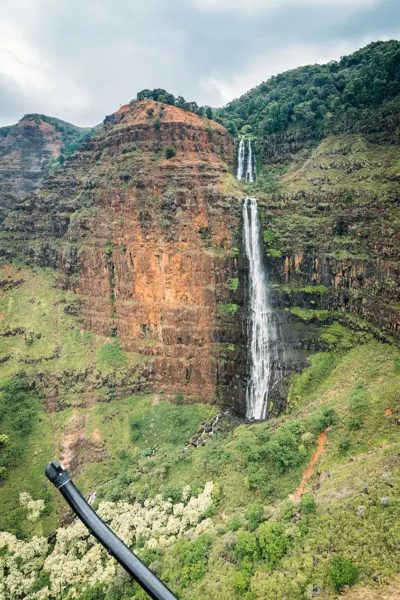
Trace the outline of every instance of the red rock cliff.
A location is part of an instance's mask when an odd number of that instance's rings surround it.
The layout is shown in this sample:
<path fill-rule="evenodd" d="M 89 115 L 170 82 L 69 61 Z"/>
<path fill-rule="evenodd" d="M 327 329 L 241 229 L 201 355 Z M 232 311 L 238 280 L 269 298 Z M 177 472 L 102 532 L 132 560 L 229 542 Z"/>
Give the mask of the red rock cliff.
<path fill-rule="evenodd" d="M 230 386 L 233 391 L 234 356 L 226 348 L 240 336 L 237 316 L 221 307 L 235 302 L 234 292 L 229 290 L 229 280 L 237 275 L 236 240 L 239 228 L 240 202 L 226 195 L 233 158 L 233 143 L 225 129 L 219 124 L 171 106 L 147 101 L 125 106 L 106 120 L 103 129 L 88 142 L 43 186 L 21 211 L 11 214 L 5 226 L 20 246 L 23 239 L 34 261 L 60 267 L 60 285 L 80 295 L 82 316 L 86 328 L 104 335 L 118 335 L 124 348 L 153 356 L 152 386 L 155 391 L 186 395 L 211 401 L 217 397 L 219 387 Z"/>

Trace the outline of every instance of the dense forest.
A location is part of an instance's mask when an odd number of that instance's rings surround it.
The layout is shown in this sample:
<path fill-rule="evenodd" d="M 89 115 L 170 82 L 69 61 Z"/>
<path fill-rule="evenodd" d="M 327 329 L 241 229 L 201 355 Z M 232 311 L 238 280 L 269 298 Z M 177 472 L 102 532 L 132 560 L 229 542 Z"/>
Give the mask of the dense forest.
<path fill-rule="evenodd" d="M 400 43 L 394 40 L 389 42 L 375 42 L 338 61 L 332 61 L 327 64 L 303 66 L 272 77 L 221 109 L 216 110 L 217 120 L 221 121 L 233 135 L 247 135 L 260 140 L 267 138 L 273 134 L 297 134 L 318 140 L 331 133 L 354 131 L 372 132 L 386 130 L 390 130 L 393 137 L 399 137 L 400 111 Z"/>

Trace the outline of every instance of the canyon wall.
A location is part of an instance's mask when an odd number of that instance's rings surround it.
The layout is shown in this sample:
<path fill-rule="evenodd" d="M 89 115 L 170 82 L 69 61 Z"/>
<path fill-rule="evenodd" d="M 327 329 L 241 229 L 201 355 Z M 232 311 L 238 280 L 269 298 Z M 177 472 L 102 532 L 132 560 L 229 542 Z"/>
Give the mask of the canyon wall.
<path fill-rule="evenodd" d="M 123 348 L 151 358 L 151 385 L 153 390 L 174 397 L 179 394 L 190 398 L 234 404 L 238 391 L 235 375 L 239 372 L 237 347 L 242 337 L 241 321 L 235 313 L 240 303 L 240 293 L 231 282 L 238 278 L 240 217 L 241 204 L 238 189 L 231 171 L 234 149 L 233 142 L 222 125 L 174 107 L 150 101 L 143 101 L 124 106 L 116 113 L 106 119 L 101 130 L 66 161 L 64 166 L 46 180 L 40 189 L 8 216 L 4 224 L 1 246 L 3 257 L 23 256 L 31 263 L 59 268 L 59 284 L 63 289 L 73 291 L 79 301 L 79 313 L 84 327 L 100 335 L 118 338 Z"/>

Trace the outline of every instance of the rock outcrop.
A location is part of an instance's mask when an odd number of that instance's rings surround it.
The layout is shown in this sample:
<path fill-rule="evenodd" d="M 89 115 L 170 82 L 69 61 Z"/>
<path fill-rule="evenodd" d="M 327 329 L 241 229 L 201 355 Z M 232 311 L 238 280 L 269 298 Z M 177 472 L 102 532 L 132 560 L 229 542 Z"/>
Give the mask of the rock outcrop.
<path fill-rule="evenodd" d="M 14 256 L 23 250 L 32 263 L 59 268 L 59 285 L 79 295 L 81 316 L 85 327 L 101 335 L 118 336 L 123 348 L 149 356 L 152 360 L 151 384 L 154 391 L 211 401 L 233 402 L 229 394 L 238 395 L 234 376 L 238 371 L 236 345 L 241 335 L 240 319 L 234 314 L 241 295 L 230 286 L 231 279 L 238 277 L 238 236 L 240 228 L 240 204 L 231 171 L 233 159 L 233 142 L 222 125 L 172 106 L 144 101 L 124 106 L 116 113 L 106 119 L 100 132 L 83 145 L 56 173 L 48 178 L 37 192 L 8 216 L 4 224 L 2 255 Z M 225 190 L 230 177 L 233 192 L 229 197 Z"/>
<path fill-rule="evenodd" d="M 51 163 L 60 157 L 65 145 L 82 138 L 87 130 L 53 118 L 34 114 L 25 116 L 16 125 L 0 128 L 0 224 L 4 219 L 7 213 L 39 186 L 48 173 Z"/>

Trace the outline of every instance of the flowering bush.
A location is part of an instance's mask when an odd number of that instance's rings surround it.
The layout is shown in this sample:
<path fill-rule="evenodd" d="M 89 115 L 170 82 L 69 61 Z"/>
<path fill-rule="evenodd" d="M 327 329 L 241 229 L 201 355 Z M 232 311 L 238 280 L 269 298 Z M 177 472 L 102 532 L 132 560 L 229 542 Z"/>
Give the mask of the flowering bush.
<path fill-rule="evenodd" d="M 70 525 L 57 530 L 55 546 L 50 554 L 47 539 L 34 537 L 31 542 L 20 541 L 8 533 L 0 533 L 0 600 L 47 600 L 48 596 L 56 596 L 63 593 L 68 586 L 72 586 L 68 597 L 74 597 L 75 593 L 73 586 L 82 584 L 88 588 L 101 584 L 107 584 L 125 576 L 124 572 L 90 534 L 86 527 L 78 520 Z M 209 482 L 198 496 L 190 496 L 190 486 L 185 487 L 182 494 L 183 502 L 173 503 L 171 498 L 165 499 L 160 495 L 145 501 L 143 505 L 124 502 L 102 502 L 99 506 L 98 513 L 101 517 L 127 545 L 140 547 L 142 552 L 153 550 L 161 551 L 171 546 L 181 537 L 188 536 L 193 539 L 212 527 L 211 519 L 201 519 L 204 512 L 212 503 L 213 482 Z M 28 520 L 37 519 L 44 508 L 44 501 L 34 501 L 28 493 L 20 493 L 20 504 L 28 509 Z M 49 576 L 49 586 L 34 592 L 41 572 L 47 572 Z"/>
<path fill-rule="evenodd" d="M 31 522 L 36 522 L 40 517 L 45 508 L 45 502 L 41 499 L 34 501 L 28 492 L 21 492 L 19 498 L 20 506 L 27 509 L 27 520 Z"/>

